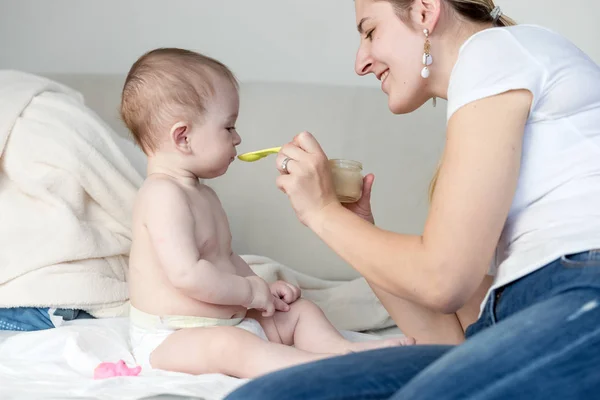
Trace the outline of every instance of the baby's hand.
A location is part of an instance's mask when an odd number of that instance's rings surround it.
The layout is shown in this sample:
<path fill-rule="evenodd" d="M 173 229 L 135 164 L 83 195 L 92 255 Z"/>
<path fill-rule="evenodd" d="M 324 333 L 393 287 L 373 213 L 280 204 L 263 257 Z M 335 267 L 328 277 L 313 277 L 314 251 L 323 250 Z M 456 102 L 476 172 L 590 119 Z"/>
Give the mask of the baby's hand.
<path fill-rule="evenodd" d="M 275 281 L 271 286 L 271 293 L 276 297 L 283 300 L 286 304 L 290 304 L 294 302 L 299 298 L 301 294 L 301 289 L 287 282 L 283 281 Z"/>
<path fill-rule="evenodd" d="M 272 317 L 275 311 L 289 311 L 289 306 L 279 298 L 275 296 L 271 293 L 268 282 L 257 276 L 250 276 L 246 278 L 250 283 L 252 294 L 252 298 L 250 304 L 246 307 L 250 309 L 255 309 L 263 311 L 262 315 L 265 317 Z"/>

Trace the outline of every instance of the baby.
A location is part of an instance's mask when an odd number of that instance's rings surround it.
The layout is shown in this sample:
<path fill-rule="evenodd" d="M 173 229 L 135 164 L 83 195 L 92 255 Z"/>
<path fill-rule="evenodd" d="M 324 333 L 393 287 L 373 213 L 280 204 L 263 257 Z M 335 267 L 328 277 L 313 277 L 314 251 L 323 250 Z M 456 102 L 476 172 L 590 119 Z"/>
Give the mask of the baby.
<path fill-rule="evenodd" d="M 138 363 L 144 367 L 194 374 L 219 373 L 242 378 L 251 378 L 283 368 L 350 352 L 412 343 L 410 339 L 393 339 L 354 343 L 344 339 L 315 304 L 300 298 L 300 289 L 281 280 L 270 285 L 254 273 L 243 259 L 232 251 L 228 219 L 215 192 L 199 181 L 224 175 L 233 160 L 241 140 L 235 128 L 239 105 L 237 82 L 230 70 L 218 61 L 191 51 L 171 48 L 154 50 L 142 56 L 131 68 L 122 91 L 121 115 L 127 126 L 148 157 L 147 177 L 136 198 L 133 216 L 133 241 L 131 250 L 129 279 L 131 303 L 130 330 L 133 353 Z"/>

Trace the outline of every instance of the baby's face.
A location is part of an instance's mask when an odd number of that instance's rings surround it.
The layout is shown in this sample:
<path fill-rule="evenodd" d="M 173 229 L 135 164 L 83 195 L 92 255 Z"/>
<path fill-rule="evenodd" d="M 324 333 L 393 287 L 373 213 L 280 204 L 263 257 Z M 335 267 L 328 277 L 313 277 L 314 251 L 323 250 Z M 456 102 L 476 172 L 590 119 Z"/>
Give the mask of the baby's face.
<path fill-rule="evenodd" d="M 199 177 L 210 179 L 224 174 L 237 155 L 236 147 L 241 143 L 241 139 L 236 130 L 235 126 L 239 109 L 239 96 L 235 87 L 229 82 L 224 79 L 220 79 L 214 83 L 215 94 L 208 102 L 203 124 L 192 129 L 191 142 L 192 149 L 197 161 Z"/>

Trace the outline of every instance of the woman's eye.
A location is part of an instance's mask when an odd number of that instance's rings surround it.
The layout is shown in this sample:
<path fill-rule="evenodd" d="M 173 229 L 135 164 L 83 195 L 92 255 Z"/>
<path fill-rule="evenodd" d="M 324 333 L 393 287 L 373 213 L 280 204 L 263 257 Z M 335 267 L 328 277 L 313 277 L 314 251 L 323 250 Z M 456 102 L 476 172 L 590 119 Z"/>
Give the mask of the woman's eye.
<path fill-rule="evenodd" d="M 365 37 L 367 38 L 365 39 L 372 40 L 372 36 L 375 29 L 372 29 L 367 32 Z"/>

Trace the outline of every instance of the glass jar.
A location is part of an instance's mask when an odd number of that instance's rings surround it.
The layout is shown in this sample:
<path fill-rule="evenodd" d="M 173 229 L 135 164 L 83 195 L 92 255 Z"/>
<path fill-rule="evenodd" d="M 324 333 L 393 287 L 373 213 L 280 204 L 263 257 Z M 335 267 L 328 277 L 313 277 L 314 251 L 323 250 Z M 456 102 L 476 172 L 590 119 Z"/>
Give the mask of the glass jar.
<path fill-rule="evenodd" d="M 357 201 L 361 198 L 363 185 L 362 164 L 357 161 L 341 159 L 331 159 L 329 162 L 331 169 L 334 187 L 338 200 L 342 203 L 352 203 Z"/>

